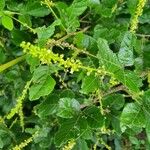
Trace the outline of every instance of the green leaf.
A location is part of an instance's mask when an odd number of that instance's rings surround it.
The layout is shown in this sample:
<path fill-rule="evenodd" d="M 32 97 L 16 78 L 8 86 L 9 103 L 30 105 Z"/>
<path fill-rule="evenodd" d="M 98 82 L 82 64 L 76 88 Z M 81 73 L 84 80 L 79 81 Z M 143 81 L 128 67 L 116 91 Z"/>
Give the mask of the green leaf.
<path fill-rule="evenodd" d="M 0 148 L 3 148 L 4 144 L 1 138 L 0 139 Z"/>
<path fill-rule="evenodd" d="M 71 139 L 75 139 L 81 137 L 82 137 L 88 128 L 87 122 L 85 118 L 80 115 L 79 116 L 69 119 L 64 119 L 60 122 L 60 126 L 61 125 L 59 130 L 58 131 L 55 136 L 55 144 L 58 146 L 60 146 L 65 143 L 69 140 Z"/>
<path fill-rule="evenodd" d="M 87 76 L 83 79 L 81 87 L 81 92 L 85 94 L 86 94 L 96 91 L 99 87 L 100 85 L 98 81 L 99 81 L 98 77 L 93 76 L 95 75 L 89 75 L 91 76 Z"/>
<path fill-rule="evenodd" d="M 57 115 L 60 117 L 65 118 L 72 118 L 75 114 L 79 113 L 80 109 L 80 105 L 78 101 L 76 99 L 66 98 L 61 98 L 59 101 L 59 106 Z"/>
<path fill-rule="evenodd" d="M 2 18 L 2 25 L 7 29 L 11 31 L 13 28 L 14 27 L 12 18 L 8 17 L 10 16 L 3 15 Z"/>
<path fill-rule="evenodd" d="M 49 39 L 54 33 L 56 25 L 57 26 L 61 24 L 61 21 L 59 20 L 55 20 L 51 25 L 47 27 L 43 26 L 43 27 L 36 28 L 36 31 L 38 35 L 38 41 L 41 46 L 44 46 L 42 45 L 46 44 L 47 39 Z"/>
<path fill-rule="evenodd" d="M 31 39 L 30 35 L 26 32 L 24 31 L 14 29 L 11 33 L 13 43 L 18 46 L 19 46 L 22 41 L 30 41 Z"/>
<path fill-rule="evenodd" d="M 150 44 L 148 44 L 144 46 L 143 53 L 143 60 L 144 68 L 150 68 L 150 60 L 149 62 L 150 58 L 150 52 L 149 54 Z"/>
<path fill-rule="evenodd" d="M 35 69 L 33 75 L 32 79 L 34 82 L 38 82 L 43 79 L 44 76 L 45 78 L 45 74 L 48 75 L 49 73 L 49 67 L 47 66 L 39 66 L 39 67 Z"/>
<path fill-rule="evenodd" d="M 88 146 L 86 141 L 82 139 L 81 139 L 79 140 L 78 140 L 74 148 L 76 149 L 74 150 L 89 150 Z"/>
<path fill-rule="evenodd" d="M 19 17 L 19 21 L 20 21 L 25 24 L 27 24 L 30 28 L 32 26 L 31 17 L 32 16 L 26 15 L 20 15 Z"/>
<path fill-rule="evenodd" d="M 142 96 L 143 100 L 142 98 L 143 104 L 143 109 L 145 117 L 146 132 L 149 144 L 150 142 L 150 119 L 149 121 L 150 115 L 150 90 L 149 88 L 146 92 L 145 90 L 143 97 Z"/>
<path fill-rule="evenodd" d="M 78 16 L 80 16 L 86 9 L 88 5 L 88 0 L 74 0 L 72 4 L 71 4 L 68 8 L 66 4 L 62 3 L 63 2 L 57 3 L 57 5 L 56 6 L 59 12 L 61 19 L 61 20 L 63 24 L 66 28 L 68 32 L 71 32 L 76 31 L 76 30 L 80 25 L 78 18 Z"/>
<path fill-rule="evenodd" d="M 23 11 L 24 14 L 29 15 L 36 17 L 43 17 L 49 14 L 50 12 L 50 10 L 44 6 L 43 7 L 40 3 L 40 1 L 35 1 L 37 0 L 33 1 L 29 1 L 25 7 Z"/>
<path fill-rule="evenodd" d="M 114 109 L 119 110 L 123 107 L 125 102 L 124 98 L 122 94 L 112 94 L 103 98 L 103 107 L 107 108 L 108 107 L 110 109 Z"/>
<path fill-rule="evenodd" d="M 0 11 L 2 11 L 4 9 L 5 5 L 5 0 L 0 0 Z"/>
<path fill-rule="evenodd" d="M 125 106 L 121 115 L 120 122 L 121 120 L 121 128 L 123 132 L 126 128 L 127 127 L 132 128 L 137 127 L 141 127 L 139 128 L 145 127 L 145 116 L 143 111 L 141 105 L 139 105 L 139 104 L 135 102 L 136 103 L 129 103 Z"/>
<path fill-rule="evenodd" d="M 4 63 L 6 59 L 6 56 L 4 52 L 4 49 L 0 47 L 0 64 Z"/>
<path fill-rule="evenodd" d="M 107 41 L 101 38 L 99 38 L 98 41 L 97 40 L 99 50 L 97 56 L 99 58 L 100 64 L 104 65 L 107 70 L 108 71 L 114 73 L 121 72 L 122 74 L 123 70 L 123 66 L 120 63 L 116 55 L 116 54 L 111 51 L 107 42 Z"/>
<path fill-rule="evenodd" d="M 36 100 L 40 98 L 41 96 L 45 96 L 51 93 L 53 90 L 56 83 L 54 79 L 49 75 L 48 68 L 47 66 L 42 66 L 38 68 L 37 68 L 34 73 L 33 77 L 33 81 L 34 83 L 31 87 L 29 91 L 29 99 L 32 100 Z"/>
<path fill-rule="evenodd" d="M 133 45 L 135 44 L 133 44 L 135 36 L 130 32 L 128 32 L 130 31 L 126 32 L 121 43 L 121 46 L 119 51 L 118 54 L 119 61 L 125 66 L 132 66 L 134 63 L 133 49 Z"/>
<path fill-rule="evenodd" d="M 60 98 L 66 98 L 64 97 L 69 98 L 75 98 L 75 94 L 72 90 L 68 89 L 64 90 L 60 93 Z"/>
<path fill-rule="evenodd" d="M 133 72 L 128 71 L 126 72 L 125 72 L 123 67 L 120 63 L 115 53 L 113 53 L 110 49 L 106 40 L 100 38 L 99 40 L 98 38 L 98 46 L 99 50 L 97 56 L 99 59 L 100 65 L 105 67 L 106 71 L 107 71 L 114 74 L 115 78 L 122 83 L 132 92 L 136 95 L 138 95 L 140 90 L 139 87 L 140 86 L 142 85 L 140 84 L 141 80 L 140 77 Z"/>
<path fill-rule="evenodd" d="M 104 116 L 102 116 L 101 112 L 100 114 L 100 109 L 95 106 L 92 106 L 87 108 L 82 112 L 84 113 L 87 120 L 88 124 L 91 128 L 101 128 L 103 126 L 104 122 Z"/>
<path fill-rule="evenodd" d="M 127 3 L 128 9 L 131 15 L 133 15 L 134 14 L 137 7 L 138 1 L 139 0 L 127 0 Z"/>
<path fill-rule="evenodd" d="M 35 108 L 37 115 L 41 118 L 45 118 L 43 117 L 48 116 L 57 112 L 58 106 L 59 97 L 58 96 L 53 94 L 53 95 L 48 96 L 46 99 L 47 100 L 45 100 L 40 104 L 35 107 Z"/>

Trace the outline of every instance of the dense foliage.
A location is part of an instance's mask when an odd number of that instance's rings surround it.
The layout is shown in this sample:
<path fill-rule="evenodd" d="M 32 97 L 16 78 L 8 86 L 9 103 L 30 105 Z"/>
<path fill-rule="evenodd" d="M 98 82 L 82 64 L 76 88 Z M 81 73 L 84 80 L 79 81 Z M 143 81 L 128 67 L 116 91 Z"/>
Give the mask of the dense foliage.
<path fill-rule="evenodd" d="M 0 149 L 5 150 L 19 150 L 23 149 L 30 150 L 54 150 L 58 149 L 67 150 L 94 150 L 98 149 L 119 150 L 135 150 L 150 149 L 150 72 L 150 37 L 149 33 L 150 29 L 150 0 L 75 0 L 71 1 L 67 0 L 56 0 L 52 1 L 48 0 L 0 0 L 0 87 Z"/>

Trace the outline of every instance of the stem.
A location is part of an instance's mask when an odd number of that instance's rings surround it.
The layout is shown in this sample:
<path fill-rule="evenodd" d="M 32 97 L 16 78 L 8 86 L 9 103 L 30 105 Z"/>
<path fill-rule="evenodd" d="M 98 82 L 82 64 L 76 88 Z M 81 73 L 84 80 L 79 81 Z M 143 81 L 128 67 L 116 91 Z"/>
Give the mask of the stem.
<path fill-rule="evenodd" d="M 53 10 L 50 5 L 48 1 L 47 3 L 47 0 L 46 1 L 46 3 L 48 7 L 52 13 L 55 18 L 55 19 L 59 20 L 59 18 Z M 65 32 L 66 30 L 66 29 L 62 23 L 61 24 L 61 25 L 64 30 Z"/>
<path fill-rule="evenodd" d="M 33 28 L 29 27 L 26 23 L 24 23 L 21 21 L 12 16 L 8 16 L 10 17 L 21 24 L 22 25 L 27 28 L 32 32 L 35 34 L 36 32 Z"/>
<path fill-rule="evenodd" d="M 0 72 L 1 72 L 12 66 L 16 65 L 16 64 L 25 59 L 25 55 L 21 56 L 17 58 L 2 65 L 0 65 Z"/>

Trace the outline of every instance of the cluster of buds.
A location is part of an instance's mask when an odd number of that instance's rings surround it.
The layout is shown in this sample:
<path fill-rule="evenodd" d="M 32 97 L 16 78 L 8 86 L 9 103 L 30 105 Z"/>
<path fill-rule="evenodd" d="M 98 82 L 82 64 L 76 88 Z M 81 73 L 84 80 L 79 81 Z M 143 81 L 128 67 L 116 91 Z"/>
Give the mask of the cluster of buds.
<path fill-rule="evenodd" d="M 71 140 L 67 143 L 68 144 L 64 146 L 62 150 L 72 150 L 76 143 L 75 140 Z"/>
<path fill-rule="evenodd" d="M 27 53 L 34 57 L 35 57 L 39 58 L 42 64 L 49 64 L 56 63 L 59 65 L 57 66 L 62 66 L 66 69 L 70 68 L 70 73 L 73 73 L 75 71 L 79 71 L 80 68 L 82 68 L 82 64 L 80 60 L 76 60 L 72 58 L 67 58 L 65 61 L 64 56 L 62 53 L 61 55 L 53 53 L 53 51 L 49 49 L 48 50 L 45 48 L 39 48 L 38 46 L 32 45 L 32 44 L 28 42 L 26 43 L 27 42 L 22 42 L 20 46 L 23 48 L 24 53 Z"/>
<path fill-rule="evenodd" d="M 47 0 L 42 0 L 41 3 L 42 6 L 43 4 L 47 6 L 48 8 L 51 7 L 55 6 L 55 3 L 51 1 Z"/>

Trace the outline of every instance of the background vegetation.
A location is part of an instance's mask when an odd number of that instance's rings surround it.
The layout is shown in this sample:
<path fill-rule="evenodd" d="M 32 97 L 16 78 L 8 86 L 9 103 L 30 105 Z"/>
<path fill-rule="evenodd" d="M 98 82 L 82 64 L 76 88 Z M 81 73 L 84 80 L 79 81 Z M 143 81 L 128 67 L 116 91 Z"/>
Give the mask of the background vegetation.
<path fill-rule="evenodd" d="M 40 0 L 0 0 L 0 104 L 0 149 L 5 150 L 19 150 L 23 149 L 40 150 L 53 150 L 57 149 L 68 150 L 96 150 L 100 149 L 117 150 L 150 150 L 150 74 L 149 70 L 150 64 L 150 0 L 75 0 L 71 1 L 67 0 L 58 1 Z"/>

